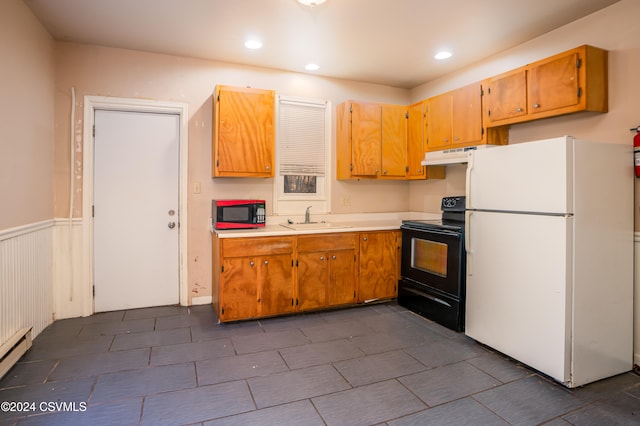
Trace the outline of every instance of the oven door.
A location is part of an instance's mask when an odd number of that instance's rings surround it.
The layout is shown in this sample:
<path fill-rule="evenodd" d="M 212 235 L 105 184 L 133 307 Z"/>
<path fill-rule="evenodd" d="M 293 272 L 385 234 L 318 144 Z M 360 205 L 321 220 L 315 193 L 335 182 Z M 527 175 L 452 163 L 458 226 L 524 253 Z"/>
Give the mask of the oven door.
<path fill-rule="evenodd" d="M 464 267 L 464 242 L 462 233 L 446 229 L 434 228 L 407 228 L 402 226 L 402 252 L 401 273 L 403 277 L 430 287 L 458 299 L 464 299 L 464 288 L 463 281 L 465 272 Z"/>

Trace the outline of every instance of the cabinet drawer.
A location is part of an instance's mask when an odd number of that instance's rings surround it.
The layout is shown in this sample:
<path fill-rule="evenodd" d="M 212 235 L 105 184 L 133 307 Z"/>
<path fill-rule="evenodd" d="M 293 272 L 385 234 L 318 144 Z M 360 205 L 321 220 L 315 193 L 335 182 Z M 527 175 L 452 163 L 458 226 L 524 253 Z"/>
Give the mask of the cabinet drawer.
<path fill-rule="evenodd" d="M 349 249 L 354 249 L 356 246 L 356 233 L 337 233 L 333 234 L 301 235 L 298 236 L 298 252 L 323 251 L 327 251 Z"/>
<path fill-rule="evenodd" d="M 222 257 L 235 257 L 258 256 L 264 256 L 291 253 L 293 252 L 294 242 L 295 237 L 272 237 L 252 238 L 223 239 L 222 244 Z"/>

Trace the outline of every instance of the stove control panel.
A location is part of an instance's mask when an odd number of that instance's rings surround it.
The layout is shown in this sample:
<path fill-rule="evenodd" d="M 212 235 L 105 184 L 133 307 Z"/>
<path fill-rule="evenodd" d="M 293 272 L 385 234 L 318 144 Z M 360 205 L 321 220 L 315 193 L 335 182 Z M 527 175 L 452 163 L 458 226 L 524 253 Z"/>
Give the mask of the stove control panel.
<path fill-rule="evenodd" d="M 451 196 L 449 197 L 443 197 L 441 203 L 441 211 L 465 211 L 466 201 L 466 196 Z"/>

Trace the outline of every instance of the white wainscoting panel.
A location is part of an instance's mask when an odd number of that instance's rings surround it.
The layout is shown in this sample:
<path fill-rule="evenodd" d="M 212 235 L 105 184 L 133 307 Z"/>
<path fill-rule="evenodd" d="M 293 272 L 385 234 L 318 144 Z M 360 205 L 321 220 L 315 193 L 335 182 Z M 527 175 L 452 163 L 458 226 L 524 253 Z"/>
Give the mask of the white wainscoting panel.
<path fill-rule="evenodd" d="M 36 223 L 0 231 L 0 345 L 10 339 L 19 329 L 33 327 L 33 337 L 37 336 L 43 329 L 53 322 L 53 220 Z"/>
<path fill-rule="evenodd" d="M 83 308 L 86 304 L 86 300 L 93 296 L 87 294 L 87 287 L 82 281 L 83 254 L 82 237 L 82 219 L 74 219 L 70 221 L 66 219 L 56 219 L 53 234 L 53 265 L 54 315 L 56 319 L 72 318 L 89 315 L 93 312 L 84 312 Z"/>

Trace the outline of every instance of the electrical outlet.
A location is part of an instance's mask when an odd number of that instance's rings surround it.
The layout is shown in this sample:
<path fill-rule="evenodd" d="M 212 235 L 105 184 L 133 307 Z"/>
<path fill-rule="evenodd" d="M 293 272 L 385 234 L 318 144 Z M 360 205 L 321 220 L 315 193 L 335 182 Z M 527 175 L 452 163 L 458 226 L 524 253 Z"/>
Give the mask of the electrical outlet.
<path fill-rule="evenodd" d="M 193 193 L 196 194 L 200 194 L 201 192 L 201 183 L 199 182 L 195 182 L 193 186 Z"/>
<path fill-rule="evenodd" d="M 351 206 L 351 197 L 350 195 L 346 195 L 342 197 L 342 205 L 345 206 Z"/>

